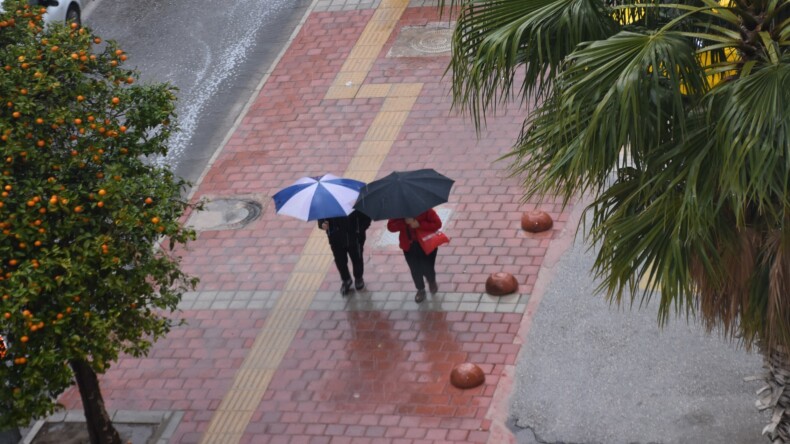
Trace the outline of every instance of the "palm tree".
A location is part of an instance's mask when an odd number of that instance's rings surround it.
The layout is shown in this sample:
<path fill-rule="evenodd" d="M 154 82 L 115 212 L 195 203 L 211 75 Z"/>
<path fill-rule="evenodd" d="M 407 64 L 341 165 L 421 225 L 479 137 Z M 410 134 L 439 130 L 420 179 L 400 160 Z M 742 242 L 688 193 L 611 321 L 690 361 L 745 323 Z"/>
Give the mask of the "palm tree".
<path fill-rule="evenodd" d="M 526 196 L 555 193 L 566 200 L 583 193 L 591 196 L 588 241 L 600 245 L 593 271 L 602 279 L 601 291 L 618 304 L 626 293 L 643 300 L 659 298 L 659 322 L 664 324 L 673 313 L 697 316 L 709 330 L 720 329 L 747 347 L 756 346 L 765 357 L 767 385 L 760 402 L 775 413 L 764 433 L 775 443 L 790 442 L 790 355 L 790 111 L 790 0 L 647 0 L 643 4 L 635 0 L 450 0 L 458 9 L 451 64 L 454 105 L 469 113 L 477 126 L 485 124 L 485 116 L 506 102 L 535 103 L 508 158 L 513 175 L 522 178 Z"/>

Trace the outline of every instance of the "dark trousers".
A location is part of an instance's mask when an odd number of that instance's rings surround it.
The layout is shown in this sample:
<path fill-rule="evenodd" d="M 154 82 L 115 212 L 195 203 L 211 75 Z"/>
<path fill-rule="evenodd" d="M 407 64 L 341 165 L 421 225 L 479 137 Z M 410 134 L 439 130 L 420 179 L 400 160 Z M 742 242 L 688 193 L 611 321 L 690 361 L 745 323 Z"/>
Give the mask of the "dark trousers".
<path fill-rule="evenodd" d="M 415 286 L 419 291 L 425 288 L 424 277 L 429 282 L 435 282 L 436 277 L 435 270 L 435 263 L 438 249 L 435 249 L 431 254 L 427 254 L 423 251 L 418 242 L 414 241 L 411 245 L 408 251 L 404 251 L 404 255 L 412 276 Z"/>
<path fill-rule="evenodd" d="M 363 251 L 363 243 L 339 244 L 334 244 L 330 243 L 336 266 L 340 274 L 341 278 L 344 282 L 351 280 L 351 274 L 348 265 L 348 259 L 350 256 L 352 262 L 354 279 L 362 279 L 364 270 Z"/>

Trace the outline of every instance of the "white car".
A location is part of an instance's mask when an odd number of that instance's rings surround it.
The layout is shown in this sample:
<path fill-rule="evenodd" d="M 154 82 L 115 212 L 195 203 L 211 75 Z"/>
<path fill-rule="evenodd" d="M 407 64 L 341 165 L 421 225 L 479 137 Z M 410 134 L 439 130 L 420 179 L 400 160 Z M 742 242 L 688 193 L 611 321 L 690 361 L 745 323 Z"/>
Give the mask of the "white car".
<path fill-rule="evenodd" d="M 83 4 L 88 0 L 28 0 L 28 3 L 33 6 L 44 6 L 47 10 L 43 17 L 45 22 L 77 23 L 79 26 L 81 23 Z M 0 0 L 0 11 L 3 11 L 2 0 Z"/>

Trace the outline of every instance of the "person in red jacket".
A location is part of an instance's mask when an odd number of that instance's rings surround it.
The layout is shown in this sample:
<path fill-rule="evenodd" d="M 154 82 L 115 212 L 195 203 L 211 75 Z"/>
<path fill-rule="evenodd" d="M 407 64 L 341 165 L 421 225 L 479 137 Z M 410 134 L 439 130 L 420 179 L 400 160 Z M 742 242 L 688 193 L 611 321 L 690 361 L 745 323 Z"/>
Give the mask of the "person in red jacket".
<path fill-rule="evenodd" d="M 441 228 L 442 222 L 438 215 L 432 208 L 414 218 L 388 219 L 387 228 L 390 232 L 399 232 L 399 244 L 403 252 L 417 290 L 415 297 L 415 302 L 420 303 L 425 299 L 426 295 L 424 279 L 427 280 L 430 291 L 433 295 L 439 290 L 436 281 L 435 264 L 438 248 L 429 254 L 424 252 L 417 239 L 417 230 L 423 233 L 428 232 L 435 232 Z"/>

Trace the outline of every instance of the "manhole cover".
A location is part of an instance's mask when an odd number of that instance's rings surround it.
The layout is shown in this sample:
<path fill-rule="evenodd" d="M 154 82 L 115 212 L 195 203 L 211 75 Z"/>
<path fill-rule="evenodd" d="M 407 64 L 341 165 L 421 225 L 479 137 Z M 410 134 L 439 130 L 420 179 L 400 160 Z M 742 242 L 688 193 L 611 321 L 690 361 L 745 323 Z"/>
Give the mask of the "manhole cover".
<path fill-rule="evenodd" d="M 223 198 L 211 200 L 204 204 L 203 210 L 192 214 L 187 224 L 198 231 L 225 230 L 241 228 L 260 217 L 262 211 L 262 207 L 261 203 L 255 200 L 246 198 Z"/>
<path fill-rule="evenodd" d="M 423 32 L 416 38 L 410 42 L 410 46 L 417 51 L 428 54 L 436 54 L 444 52 L 449 52 L 451 48 L 451 44 L 452 30 L 448 29 L 430 29 Z"/>
<path fill-rule="evenodd" d="M 452 25 L 442 21 L 442 23 L 430 23 L 425 26 L 409 27 L 403 27 L 396 38 L 388 54 L 389 57 L 419 57 L 430 56 L 449 52 L 452 47 L 452 39 L 453 29 Z"/>

